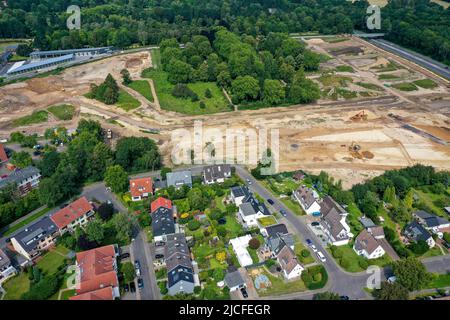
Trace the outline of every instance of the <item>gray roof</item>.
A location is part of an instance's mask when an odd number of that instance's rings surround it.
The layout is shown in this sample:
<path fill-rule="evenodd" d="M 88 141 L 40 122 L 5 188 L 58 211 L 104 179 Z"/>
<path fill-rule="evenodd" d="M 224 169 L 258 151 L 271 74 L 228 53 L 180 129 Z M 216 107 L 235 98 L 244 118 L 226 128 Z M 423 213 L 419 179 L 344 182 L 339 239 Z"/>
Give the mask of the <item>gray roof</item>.
<path fill-rule="evenodd" d="M 63 50 L 43 51 L 35 51 L 30 54 L 31 56 L 50 55 L 59 55 L 57 54 L 64 55 L 84 52 L 99 51 L 104 51 L 112 49 L 112 47 L 97 47 L 95 48 L 87 48 L 71 49 Z"/>
<path fill-rule="evenodd" d="M 222 164 L 218 165 L 215 165 L 207 166 L 203 168 L 203 173 L 205 180 L 209 181 L 212 180 L 222 179 L 231 174 L 231 166 L 228 164 Z"/>
<path fill-rule="evenodd" d="M 232 187 L 231 190 L 232 195 L 236 198 L 241 197 L 246 197 L 250 195 L 251 194 L 247 186 L 235 186 L 237 187 Z"/>
<path fill-rule="evenodd" d="M 406 227 L 404 232 L 407 237 L 416 242 L 420 240 L 427 241 L 431 236 L 431 234 L 421 225 L 416 221 L 414 221 L 409 224 Z"/>
<path fill-rule="evenodd" d="M 0 270 L 1 270 L 10 266 L 11 262 L 9 258 L 6 254 L 1 248 L 0 250 Z"/>
<path fill-rule="evenodd" d="M 184 234 L 174 234 L 167 236 L 167 242 L 166 240 L 165 250 L 166 266 L 168 271 L 169 271 L 176 267 L 180 265 L 185 267 L 192 268 L 192 263 L 190 257 L 190 252 L 188 247 L 186 241 Z"/>
<path fill-rule="evenodd" d="M 413 213 L 413 215 L 414 215 L 420 218 L 424 222 L 426 226 L 430 228 L 437 227 L 442 225 L 449 224 L 449 221 L 441 217 L 434 215 L 430 214 L 425 211 L 421 210 Z"/>
<path fill-rule="evenodd" d="M 160 207 L 152 213 L 152 231 L 154 236 L 159 236 L 173 234 L 175 233 L 175 223 L 173 217 L 173 211 L 170 209 L 164 207 Z"/>
<path fill-rule="evenodd" d="M 28 227 L 23 229 L 17 234 L 14 237 L 21 246 L 26 252 L 30 252 L 35 250 L 40 240 L 58 231 L 57 227 L 49 217 L 45 217 Z"/>
<path fill-rule="evenodd" d="M 167 173 L 167 186 L 173 186 L 178 187 L 184 185 L 192 186 L 192 175 L 191 171 L 187 170 L 188 171 L 179 171 Z"/>
<path fill-rule="evenodd" d="M 233 272 L 227 273 L 224 280 L 226 285 L 229 287 L 227 288 L 234 288 L 232 287 L 240 286 L 245 284 L 245 281 L 239 271 L 235 271 Z"/>
<path fill-rule="evenodd" d="M 434 216 L 429 213 L 423 210 L 420 210 L 413 213 L 413 215 L 415 215 L 420 218 L 422 219 L 426 219 Z"/>
<path fill-rule="evenodd" d="M 16 68 L 13 67 L 7 71 L 7 74 L 21 72 L 26 71 L 30 69 L 37 68 L 43 68 L 51 64 L 63 63 L 63 62 L 74 59 L 74 55 L 72 54 L 62 56 L 34 62 L 26 63 Z"/>
<path fill-rule="evenodd" d="M 184 281 L 194 283 L 194 274 L 192 269 L 181 266 L 179 266 L 168 272 L 168 286 L 169 288 L 181 281 Z"/>
<path fill-rule="evenodd" d="M 271 249 L 269 250 L 273 251 L 277 256 L 281 249 L 285 246 L 291 247 L 294 246 L 295 242 L 293 235 L 288 233 L 283 235 L 279 236 L 272 237 L 267 240 L 267 246 Z"/>
<path fill-rule="evenodd" d="M 268 235 L 268 237 L 278 236 L 280 234 L 287 234 L 288 232 L 287 228 L 285 224 L 274 224 L 276 225 L 272 225 L 265 228 Z"/>
<path fill-rule="evenodd" d="M 307 209 L 310 207 L 317 201 L 314 195 L 314 191 L 306 186 L 304 185 L 300 187 L 295 191 L 294 192 L 296 196 L 305 208 Z"/>
<path fill-rule="evenodd" d="M 329 212 L 334 211 L 338 214 L 341 215 L 346 214 L 346 210 L 335 201 L 332 197 L 328 196 L 326 196 L 323 200 L 320 205 L 321 209 L 321 215 L 326 216 Z"/>
<path fill-rule="evenodd" d="M 5 187 L 10 184 L 17 183 L 15 184 L 20 184 L 20 182 L 40 173 L 38 169 L 36 167 L 30 166 L 25 168 L 17 170 L 12 173 L 7 177 L 3 179 L 0 180 L 0 189 L 4 188 Z"/>
<path fill-rule="evenodd" d="M 369 218 L 365 217 L 361 217 L 359 220 L 360 222 L 364 227 L 365 228 L 371 228 L 376 226 L 374 222 Z"/>
<path fill-rule="evenodd" d="M 251 195 L 249 196 L 243 200 L 243 202 L 240 206 L 240 208 L 244 216 L 248 216 L 256 214 L 260 212 L 265 215 L 271 215 L 270 211 L 267 208 L 263 203 L 261 203 L 255 198 Z"/>

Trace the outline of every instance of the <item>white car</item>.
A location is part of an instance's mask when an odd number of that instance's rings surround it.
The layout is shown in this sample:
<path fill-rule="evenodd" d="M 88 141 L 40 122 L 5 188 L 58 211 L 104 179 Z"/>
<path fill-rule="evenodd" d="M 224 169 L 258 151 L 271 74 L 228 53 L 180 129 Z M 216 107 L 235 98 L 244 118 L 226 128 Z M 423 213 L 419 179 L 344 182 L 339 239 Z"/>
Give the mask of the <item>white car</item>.
<path fill-rule="evenodd" d="M 312 251 L 316 253 L 318 250 L 315 245 L 311 245 L 311 249 L 314 250 Z"/>
<path fill-rule="evenodd" d="M 317 251 L 317 255 L 320 260 L 320 261 L 325 262 L 326 262 L 326 259 L 323 253 L 319 251 L 318 253 Z"/>

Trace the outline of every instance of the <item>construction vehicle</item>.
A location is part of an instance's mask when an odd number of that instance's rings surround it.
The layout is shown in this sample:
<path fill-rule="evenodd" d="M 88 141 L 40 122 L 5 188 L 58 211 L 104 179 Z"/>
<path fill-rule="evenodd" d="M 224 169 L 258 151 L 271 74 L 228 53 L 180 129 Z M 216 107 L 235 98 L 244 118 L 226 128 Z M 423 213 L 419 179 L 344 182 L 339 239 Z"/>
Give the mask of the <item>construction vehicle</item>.
<path fill-rule="evenodd" d="M 355 158 L 359 159 L 363 159 L 363 155 L 360 153 L 361 147 L 360 145 L 353 141 L 351 145 L 350 145 L 348 149 L 351 155 Z"/>
<path fill-rule="evenodd" d="M 364 110 L 360 112 L 350 118 L 353 121 L 366 121 L 368 117 L 368 116 L 369 115 L 365 114 L 365 110 Z"/>

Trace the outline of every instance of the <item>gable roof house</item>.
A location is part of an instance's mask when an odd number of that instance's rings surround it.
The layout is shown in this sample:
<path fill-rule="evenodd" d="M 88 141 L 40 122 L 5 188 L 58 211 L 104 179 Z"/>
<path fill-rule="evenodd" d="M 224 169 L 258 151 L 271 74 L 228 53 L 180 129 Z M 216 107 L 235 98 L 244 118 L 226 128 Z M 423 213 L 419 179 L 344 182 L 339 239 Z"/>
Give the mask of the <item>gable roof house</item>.
<path fill-rule="evenodd" d="M 421 210 L 413 213 L 413 215 L 422 226 L 426 229 L 436 234 L 442 239 L 444 232 L 450 232 L 450 221 L 438 216 L 430 214 L 425 211 Z"/>
<path fill-rule="evenodd" d="M 175 224 L 173 216 L 173 210 L 161 206 L 155 210 L 152 214 L 152 230 L 155 242 L 165 242 L 167 238 L 166 236 L 175 233 Z"/>
<path fill-rule="evenodd" d="M 205 184 L 222 183 L 223 183 L 226 179 L 231 177 L 231 166 L 228 164 L 219 164 L 221 165 L 217 165 L 205 166 L 203 169 L 203 181 Z"/>
<path fill-rule="evenodd" d="M 130 192 L 132 200 L 133 201 L 139 201 L 149 196 L 149 194 L 153 194 L 153 183 L 152 178 L 148 177 L 144 178 L 140 178 L 132 179 L 130 181 Z"/>
<path fill-rule="evenodd" d="M 292 249 L 288 245 L 284 245 L 277 255 L 277 260 L 281 268 L 282 268 L 284 277 L 288 280 L 290 280 L 301 276 L 301 274 L 304 269 L 305 268 L 299 264 L 297 257 Z"/>
<path fill-rule="evenodd" d="M 421 225 L 416 221 L 413 221 L 405 227 L 404 234 L 410 241 L 414 241 L 415 242 L 422 240 L 426 242 L 431 249 L 435 246 L 435 242 L 433 238 L 429 232 Z"/>
<path fill-rule="evenodd" d="M 279 224 L 276 224 L 268 226 L 261 230 L 264 236 L 268 237 L 269 238 L 273 237 L 277 237 L 280 235 L 288 234 L 288 231 L 286 225 L 281 223 L 277 223 Z"/>
<path fill-rule="evenodd" d="M 36 167 L 30 166 L 25 168 L 16 170 L 8 176 L 6 178 L 0 179 L 0 190 L 11 184 L 16 184 L 18 192 L 20 196 L 24 196 L 33 189 L 37 187 L 40 181 L 41 176 L 39 171 Z"/>
<path fill-rule="evenodd" d="M 175 188 L 179 188 L 185 185 L 192 187 L 192 176 L 191 171 L 187 170 L 185 171 L 179 171 L 171 172 L 167 173 L 166 178 L 167 182 L 167 186 L 174 186 Z"/>
<path fill-rule="evenodd" d="M 70 300 L 112 300 L 120 297 L 119 284 L 117 273 L 117 263 L 116 258 L 118 255 L 118 249 L 116 245 L 109 245 L 77 253 L 76 257 L 77 277 L 76 296 L 70 298 Z"/>
<path fill-rule="evenodd" d="M 172 201 L 168 199 L 161 197 L 159 197 L 151 203 L 151 211 L 152 213 L 156 211 L 158 208 L 163 207 L 164 207 L 168 209 L 172 209 L 173 208 Z"/>
<path fill-rule="evenodd" d="M 241 223 L 242 222 L 243 226 L 247 228 L 258 227 L 258 218 L 271 215 L 270 211 L 266 208 L 265 204 L 261 203 L 255 198 L 251 195 L 244 199 L 243 202 L 239 206 L 239 212 L 238 212 Z"/>
<path fill-rule="evenodd" d="M 307 214 L 311 215 L 315 214 L 320 213 L 320 206 L 317 200 L 318 199 L 318 195 L 314 190 L 307 187 L 307 186 L 303 185 L 293 192 L 293 196 L 299 203 L 302 208 Z"/>
<path fill-rule="evenodd" d="M 0 143 L 0 164 L 8 161 L 8 157 L 4 148 L 4 145 Z"/>
<path fill-rule="evenodd" d="M 359 255 L 363 256 L 368 259 L 376 259 L 381 257 L 386 253 L 382 246 L 380 242 L 367 230 L 363 230 L 356 238 L 354 243 L 353 250 Z"/>
<path fill-rule="evenodd" d="M 235 204 L 235 205 L 239 207 L 240 204 L 242 204 L 244 199 L 248 198 L 251 194 L 247 186 L 236 186 L 231 188 L 231 198 Z"/>
<path fill-rule="evenodd" d="M 265 259 L 271 259 L 271 258 L 275 259 L 283 247 L 287 246 L 293 250 L 294 250 L 295 246 L 295 240 L 292 234 L 288 233 L 284 234 L 279 233 L 266 239 L 264 246 L 262 246 L 259 252 L 261 256 Z"/>
<path fill-rule="evenodd" d="M 167 241 L 165 245 L 165 261 L 168 274 L 168 291 L 169 295 L 175 295 L 179 293 L 186 293 L 188 294 L 193 293 L 195 286 L 199 284 L 198 276 L 195 274 L 188 246 L 184 234 L 167 235 Z"/>
<path fill-rule="evenodd" d="M 68 231 L 73 231 L 79 226 L 85 226 L 87 223 L 89 218 L 94 215 L 94 209 L 90 202 L 85 197 L 81 197 L 67 206 L 63 208 L 51 216 L 50 218 L 55 224 L 58 228 L 61 235 Z"/>
<path fill-rule="evenodd" d="M 329 196 L 326 196 L 323 200 L 321 204 L 321 212 L 322 216 L 320 224 L 321 224 L 321 227 L 328 238 L 328 242 L 333 245 L 338 246 L 344 245 L 348 244 L 353 235 L 350 231 L 350 227 L 348 225 L 346 221 L 347 212 Z"/>
<path fill-rule="evenodd" d="M 231 291 L 235 291 L 246 287 L 246 283 L 241 274 L 241 273 L 237 270 L 232 272 L 228 272 L 225 276 L 224 281 L 227 286 L 230 290 Z"/>
<path fill-rule="evenodd" d="M 12 266 L 11 261 L 4 251 L 0 248 L 0 285 L 9 278 L 16 274 L 17 270 Z"/>
<path fill-rule="evenodd" d="M 21 231 L 11 238 L 11 242 L 15 251 L 23 256 L 30 261 L 39 256 L 42 252 L 55 244 L 55 240 L 59 235 L 58 228 L 50 218 L 44 217 Z"/>

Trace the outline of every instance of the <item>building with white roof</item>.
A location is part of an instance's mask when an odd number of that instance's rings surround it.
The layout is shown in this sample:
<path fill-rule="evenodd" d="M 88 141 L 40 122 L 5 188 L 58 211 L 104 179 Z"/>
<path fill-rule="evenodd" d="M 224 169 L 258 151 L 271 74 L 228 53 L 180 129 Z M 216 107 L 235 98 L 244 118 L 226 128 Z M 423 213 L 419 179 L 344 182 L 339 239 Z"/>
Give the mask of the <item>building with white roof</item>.
<path fill-rule="evenodd" d="M 249 244 L 249 242 L 252 238 L 252 236 L 250 235 L 246 235 L 241 237 L 235 238 L 230 240 L 230 244 L 231 244 L 239 262 L 242 268 L 253 264 L 253 260 L 250 255 L 247 249 Z"/>

